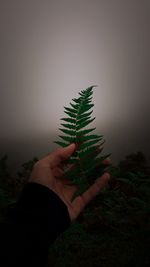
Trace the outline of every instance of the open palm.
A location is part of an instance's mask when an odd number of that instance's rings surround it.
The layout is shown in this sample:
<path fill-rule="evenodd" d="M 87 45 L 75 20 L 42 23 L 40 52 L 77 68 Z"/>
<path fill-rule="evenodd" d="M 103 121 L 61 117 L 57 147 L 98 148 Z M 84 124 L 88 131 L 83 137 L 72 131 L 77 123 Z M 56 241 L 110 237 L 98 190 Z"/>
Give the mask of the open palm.
<path fill-rule="evenodd" d="M 87 204 L 96 196 L 107 183 L 109 179 L 109 174 L 105 173 L 95 181 L 93 185 L 86 191 L 81 195 L 77 197 L 72 201 L 71 201 L 74 194 L 77 189 L 77 185 L 72 185 L 66 184 L 70 181 L 61 178 L 64 172 L 63 167 L 63 161 L 67 159 L 71 156 L 75 149 L 75 144 L 72 144 L 67 147 L 58 149 L 48 155 L 42 159 L 35 163 L 30 177 L 30 181 L 36 182 L 46 186 L 55 192 L 67 206 L 71 221 L 74 221 L 82 211 Z M 106 160 L 104 163 L 108 163 Z"/>

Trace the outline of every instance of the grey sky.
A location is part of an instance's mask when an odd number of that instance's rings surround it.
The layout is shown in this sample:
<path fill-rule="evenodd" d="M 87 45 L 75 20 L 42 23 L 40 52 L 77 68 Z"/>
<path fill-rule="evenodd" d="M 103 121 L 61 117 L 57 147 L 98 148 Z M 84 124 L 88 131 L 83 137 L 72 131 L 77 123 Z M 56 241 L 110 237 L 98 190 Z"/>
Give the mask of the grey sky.
<path fill-rule="evenodd" d="M 1 91 L 0 98 L 1 125 L 0 130 L 0 156 L 7 152 L 13 167 L 35 156 L 41 157 L 58 147 L 52 143 L 60 133 L 58 129 L 63 112 L 63 107 L 68 105 L 72 98 L 76 97 L 79 91 L 95 84 L 99 85 L 94 92 L 94 114 L 97 118 L 93 123 L 97 128 L 97 133 L 104 134 L 106 141 L 104 152 L 112 154 L 112 160 L 116 162 L 131 152 L 143 151 L 150 160 L 150 143 L 149 110 L 150 90 L 149 83 L 150 79 L 149 48 L 150 2 L 145 0 L 141 1 L 131 0 L 122 1 L 116 0 L 78 0 L 74 1 L 68 0 L 50 1 L 0 0 L 0 34 L 1 38 L 0 47 L 0 87 Z"/>

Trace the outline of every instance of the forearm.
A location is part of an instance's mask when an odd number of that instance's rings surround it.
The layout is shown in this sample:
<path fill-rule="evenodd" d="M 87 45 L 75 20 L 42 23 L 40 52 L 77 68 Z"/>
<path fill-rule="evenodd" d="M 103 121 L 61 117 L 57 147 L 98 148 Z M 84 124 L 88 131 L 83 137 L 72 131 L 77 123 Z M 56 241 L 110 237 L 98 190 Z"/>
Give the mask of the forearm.
<path fill-rule="evenodd" d="M 16 266 L 14 267 L 21 266 L 40 266 L 42 267 L 46 266 L 48 257 L 48 248 L 63 231 L 68 228 L 71 222 L 68 211 L 66 206 L 58 196 L 52 191 L 48 188 L 39 184 L 33 183 L 28 183 L 24 188 L 20 197 L 16 204 L 16 207 L 9 212 L 7 217 L 6 222 L 1 225 L 1 237 L 2 250 L 1 250 L 3 261 L 0 266 Z"/>

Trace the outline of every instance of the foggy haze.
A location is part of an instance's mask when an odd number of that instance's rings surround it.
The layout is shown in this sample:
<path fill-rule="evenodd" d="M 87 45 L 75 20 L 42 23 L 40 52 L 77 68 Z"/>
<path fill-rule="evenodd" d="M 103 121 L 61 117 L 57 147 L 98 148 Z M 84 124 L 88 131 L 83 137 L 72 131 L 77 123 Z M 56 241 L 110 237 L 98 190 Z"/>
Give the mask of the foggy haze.
<path fill-rule="evenodd" d="M 123 159 L 125 155 L 133 152 L 142 151 L 149 161 L 150 157 L 150 138 L 149 115 L 150 109 L 149 105 L 150 93 L 149 83 L 150 79 L 149 48 L 150 2 L 146 0 L 141 1 L 131 0 L 110 0 L 106 1 L 96 0 L 76 0 L 22 1 L 0 0 L 0 34 L 1 38 L 0 47 L 0 112 L 1 116 L 0 139 L 0 156 L 8 154 L 11 166 L 16 167 L 35 156 L 42 157 L 58 147 L 53 141 L 58 140 L 60 119 L 64 114 L 64 106 L 68 106 L 72 99 L 78 96 L 78 92 L 92 85 L 99 85 L 94 90 L 93 101 L 94 105 L 93 114 L 96 118 L 91 126 L 96 126 L 96 134 L 103 134 L 106 141 L 103 154 L 112 153 L 112 162 Z"/>

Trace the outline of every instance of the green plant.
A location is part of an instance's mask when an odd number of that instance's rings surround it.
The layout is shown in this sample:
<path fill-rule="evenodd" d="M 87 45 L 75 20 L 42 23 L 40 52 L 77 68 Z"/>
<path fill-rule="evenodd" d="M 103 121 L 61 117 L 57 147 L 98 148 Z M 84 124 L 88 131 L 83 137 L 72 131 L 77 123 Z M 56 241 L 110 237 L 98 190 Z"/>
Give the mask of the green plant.
<path fill-rule="evenodd" d="M 94 121 L 95 117 L 91 119 L 92 109 L 95 104 L 91 103 L 92 99 L 93 89 L 96 86 L 92 86 L 78 93 L 81 97 L 72 99 L 74 103 L 70 103 L 70 107 L 64 107 L 65 111 L 64 112 L 69 116 L 60 119 L 66 122 L 61 124 L 64 127 L 58 129 L 66 135 L 58 135 L 63 140 L 53 142 L 63 147 L 65 147 L 72 143 L 76 143 L 76 149 L 70 159 L 65 162 L 67 165 L 71 163 L 71 167 L 65 169 L 64 177 L 70 180 L 71 184 L 75 184 L 79 186 L 74 197 L 80 194 L 86 190 L 93 182 L 97 178 L 103 174 L 105 168 L 102 161 L 110 155 L 99 156 L 103 148 L 104 141 L 103 139 L 103 135 L 91 134 L 96 128 L 89 128 L 91 129 L 84 128 Z"/>

